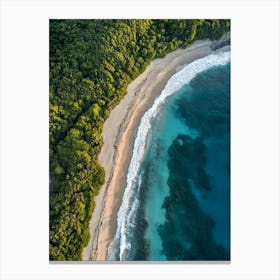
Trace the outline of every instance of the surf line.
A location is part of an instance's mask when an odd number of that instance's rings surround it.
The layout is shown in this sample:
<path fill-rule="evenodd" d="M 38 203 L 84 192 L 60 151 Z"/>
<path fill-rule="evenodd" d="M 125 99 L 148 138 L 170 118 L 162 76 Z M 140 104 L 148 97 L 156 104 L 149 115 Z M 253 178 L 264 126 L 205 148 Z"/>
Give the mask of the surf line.
<path fill-rule="evenodd" d="M 126 181 L 126 187 L 123 196 L 121 205 L 117 215 L 117 229 L 113 240 L 108 248 L 107 256 L 107 260 L 126 260 L 126 250 L 131 249 L 131 243 L 129 240 L 129 233 L 135 228 L 136 216 L 139 204 L 139 197 L 138 199 L 141 183 L 141 179 L 139 176 L 139 170 L 145 151 L 147 136 L 151 128 L 151 121 L 156 115 L 161 105 L 165 102 L 166 98 L 179 90 L 185 85 L 189 83 L 196 75 L 212 67 L 226 65 L 230 60 L 230 52 L 228 51 L 208 55 L 208 56 L 195 60 L 184 67 L 172 76 L 169 80 L 159 96 L 157 97 L 152 106 L 143 116 L 140 122 L 135 139 L 132 157 L 129 166 Z"/>

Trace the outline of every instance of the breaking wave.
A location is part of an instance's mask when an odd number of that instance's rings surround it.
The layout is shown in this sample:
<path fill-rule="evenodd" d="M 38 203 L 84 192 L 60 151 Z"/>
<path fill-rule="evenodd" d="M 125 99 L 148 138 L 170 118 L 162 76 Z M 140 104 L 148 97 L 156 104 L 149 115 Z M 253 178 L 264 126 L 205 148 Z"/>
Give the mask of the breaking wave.
<path fill-rule="evenodd" d="M 212 54 L 200 59 L 194 61 L 183 68 L 169 79 L 165 87 L 159 96 L 157 97 L 152 106 L 144 115 L 141 120 L 137 133 L 134 145 L 133 153 L 129 167 L 126 182 L 126 188 L 123 196 L 122 201 L 117 217 L 117 229 L 113 240 L 108 248 L 107 260 L 133 260 L 133 255 L 131 252 L 131 242 L 133 238 L 133 233 L 137 224 L 137 212 L 139 205 L 139 193 L 141 186 L 141 175 L 139 170 L 145 151 L 148 133 L 151 127 L 151 121 L 156 115 L 161 105 L 165 102 L 166 98 L 181 89 L 185 85 L 189 83 L 196 75 L 212 67 L 222 65 L 226 65 L 230 60 L 230 52 L 222 52 L 220 53 Z"/>

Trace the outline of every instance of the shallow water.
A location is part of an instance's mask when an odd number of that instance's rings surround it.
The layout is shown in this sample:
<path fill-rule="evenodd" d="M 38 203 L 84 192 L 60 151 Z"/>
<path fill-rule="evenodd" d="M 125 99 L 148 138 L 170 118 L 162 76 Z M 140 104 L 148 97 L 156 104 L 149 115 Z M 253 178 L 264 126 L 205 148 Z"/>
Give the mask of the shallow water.
<path fill-rule="evenodd" d="M 165 200 L 164 205 L 167 221 L 157 228 L 161 239 L 163 248 L 161 252 L 168 260 L 228 260 L 230 256 L 230 85 L 229 81 L 230 71 L 230 64 L 225 66 L 212 68 L 200 74 L 187 86 L 182 89 L 178 94 L 171 97 L 169 102 L 175 104 L 174 114 L 186 125 L 186 130 L 180 130 L 169 148 L 168 166 L 169 170 L 168 184 L 170 194 Z M 197 137 L 193 137 L 189 132 L 190 128 L 197 130 Z M 150 260 L 159 257 L 150 255 Z"/>

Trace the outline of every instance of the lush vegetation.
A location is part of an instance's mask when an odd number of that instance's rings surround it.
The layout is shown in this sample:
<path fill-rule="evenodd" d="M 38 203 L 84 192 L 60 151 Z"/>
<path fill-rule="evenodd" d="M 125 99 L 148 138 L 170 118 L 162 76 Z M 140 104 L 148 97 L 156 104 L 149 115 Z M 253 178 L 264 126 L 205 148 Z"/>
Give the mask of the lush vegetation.
<path fill-rule="evenodd" d="M 225 31 L 229 30 L 230 24 L 229 20 L 50 20 L 50 101 L 49 108 L 50 120 L 49 125 L 50 147 L 50 177 L 51 181 L 50 194 L 50 229 L 49 236 L 50 260 L 78 260 L 82 258 L 82 249 L 87 245 L 90 236 L 88 226 L 94 207 L 94 198 L 103 184 L 105 176 L 103 168 L 99 165 L 97 157 L 102 145 L 101 134 L 104 122 L 112 109 L 125 95 L 128 83 L 139 75 L 155 57 L 163 57 L 169 52 L 179 47 L 185 47 L 195 40 L 204 38 L 219 39 Z"/>

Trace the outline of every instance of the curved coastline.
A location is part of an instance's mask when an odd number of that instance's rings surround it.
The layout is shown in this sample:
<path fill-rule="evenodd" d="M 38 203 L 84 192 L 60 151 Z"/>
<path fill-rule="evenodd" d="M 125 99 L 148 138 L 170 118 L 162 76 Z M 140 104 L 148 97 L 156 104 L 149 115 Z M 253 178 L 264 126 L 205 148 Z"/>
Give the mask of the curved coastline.
<path fill-rule="evenodd" d="M 124 260 L 131 247 L 131 241 L 129 241 L 129 232 L 138 225 L 135 222 L 138 209 L 140 204 L 138 196 L 141 184 L 141 176 L 139 172 L 146 148 L 147 142 L 147 136 L 152 129 L 151 122 L 153 118 L 157 115 L 161 105 L 165 102 L 166 98 L 175 93 L 183 86 L 187 84 L 194 79 L 196 75 L 214 66 L 220 65 L 224 65 L 230 61 L 230 52 L 220 52 L 216 54 L 212 54 L 192 62 L 176 73 L 170 78 L 159 96 L 155 100 L 152 106 L 145 113 L 141 119 L 140 124 L 137 130 L 137 135 L 134 142 L 133 152 L 127 174 L 126 186 L 117 218 L 118 224 L 116 233 L 114 238 L 108 249 L 107 258 L 109 260 L 114 260 L 115 251 L 120 250 L 119 257 L 120 260 Z M 117 243 L 121 244 L 115 248 Z"/>
<path fill-rule="evenodd" d="M 122 201 L 122 198 L 126 184 L 126 178 L 128 167 L 131 157 L 136 134 L 140 121 L 145 112 L 151 107 L 156 97 L 159 96 L 170 77 L 174 75 L 179 68 L 195 60 L 206 56 L 213 53 L 231 50 L 229 45 L 214 51 L 211 47 L 212 43 L 211 40 L 195 41 L 191 46 L 185 49 L 178 49 L 161 59 L 154 59 L 145 71 L 129 84 L 126 95 L 123 99 L 112 111 L 109 117 L 105 122 L 102 135 L 104 142 L 102 149 L 99 155 L 99 161 L 104 168 L 106 173 L 105 183 L 102 187 L 99 194 L 95 199 L 96 206 L 90 224 L 91 239 L 88 245 L 84 250 L 83 255 L 83 260 L 92 261 L 106 261 L 107 249 L 114 237 L 117 226 L 117 214 Z"/>

